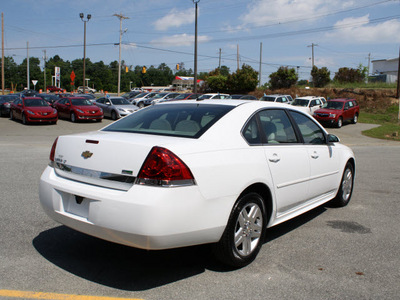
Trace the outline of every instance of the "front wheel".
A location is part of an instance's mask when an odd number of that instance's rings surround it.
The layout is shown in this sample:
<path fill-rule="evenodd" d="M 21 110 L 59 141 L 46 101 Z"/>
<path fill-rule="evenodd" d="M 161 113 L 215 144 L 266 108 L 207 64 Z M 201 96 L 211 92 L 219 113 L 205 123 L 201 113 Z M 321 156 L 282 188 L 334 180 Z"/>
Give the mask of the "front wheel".
<path fill-rule="evenodd" d="M 138 106 L 140 109 L 144 107 L 145 106 L 143 102 L 140 102 L 138 105 Z"/>
<path fill-rule="evenodd" d="M 25 114 L 22 114 L 22 123 L 25 125 L 29 124 L 28 123 L 27 119 L 26 118 Z"/>
<path fill-rule="evenodd" d="M 77 121 L 76 116 L 74 112 L 72 112 L 70 116 L 71 123 L 72 122 L 76 123 L 75 122 Z"/>
<path fill-rule="evenodd" d="M 115 121 L 116 119 L 117 121 L 117 113 L 114 111 L 112 111 L 111 114 L 111 119 Z"/>
<path fill-rule="evenodd" d="M 339 117 L 338 121 L 337 122 L 337 128 L 341 128 L 343 124 L 343 120 L 342 117 Z"/>
<path fill-rule="evenodd" d="M 359 115 L 355 114 L 352 120 L 352 123 L 355 124 L 358 122 L 358 116 Z"/>
<path fill-rule="evenodd" d="M 10 110 L 10 119 L 13 120 L 14 120 L 14 117 L 13 112 L 14 111 Z"/>
<path fill-rule="evenodd" d="M 254 260 L 261 248 L 265 235 L 266 217 L 263 199 L 258 193 L 250 193 L 243 196 L 238 200 L 233 209 L 224 232 L 219 242 L 214 245 L 214 252 L 218 260 L 225 264 L 235 267 L 242 267 L 247 265 Z"/>
<path fill-rule="evenodd" d="M 354 179 L 354 168 L 352 164 L 351 163 L 347 163 L 342 178 L 338 192 L 336 196 L 332 201 L 333 204 L 338 207 L 342 207 L 346 206 L 349 202 L 351 198 L 353 189 Z"/>

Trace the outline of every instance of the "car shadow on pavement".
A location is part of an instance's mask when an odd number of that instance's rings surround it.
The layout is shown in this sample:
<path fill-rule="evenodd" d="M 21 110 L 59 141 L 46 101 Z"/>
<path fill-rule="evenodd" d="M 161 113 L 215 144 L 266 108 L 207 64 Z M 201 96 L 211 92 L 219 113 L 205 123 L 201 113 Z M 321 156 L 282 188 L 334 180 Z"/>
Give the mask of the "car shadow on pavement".
<path fill-rule="evenodd" d="M 132 291 L 143 291 L 161 286 L 200 274 L 208 270 L 219 272 L 230 272 L 236 269 L 224 266 L 215 260 L 212 254 L 211 245 L 202 245 L 168 250 L 148 251 L 117 244 L 106 241 L 78 232 L 65 226 L 59 226 L 40 233 L 33 241 L 34 248 L 47 260 L 57 266 L 75 275 L 90 281 L 117 289 Z M 319 207 L 315 209 L 289 221 L 271 228 L 267 230 L 267 236 L 264 243 L 270 242 L 305 224 L 326 211 L 325 207 Z"/>
<path fill-rule="evenodd" d="M 34 248 L 46 259 L 55 265 L 79 277 L 107 286 L 123 290 L 134 291 L 146 290 L 174 282 L 203 273 L 208 265 L 210 253 L 207 246 L 196 246 L 169 250 L 149 251 L 134 248 L 105 241 L 76 231 L 64 226 L 59 226 L 40 233 L 33 241 Z"/>

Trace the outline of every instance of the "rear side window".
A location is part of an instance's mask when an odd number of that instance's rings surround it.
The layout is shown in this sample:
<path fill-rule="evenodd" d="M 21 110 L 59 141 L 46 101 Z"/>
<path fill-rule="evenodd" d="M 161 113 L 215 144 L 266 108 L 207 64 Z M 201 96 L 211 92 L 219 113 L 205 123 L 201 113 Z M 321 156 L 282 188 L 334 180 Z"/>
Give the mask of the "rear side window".
<path fill-rule="evenodd" d="M 172 136 L 194 138 L 198 138 L 223 116 L 235 107 L 234 106 L 224 105 L 200 104 L 170 104 L 166 105 L 154 105 L 138 111 L 103 129 L 103 131 L 110 131 L 127 132 L 148 134 Z"/>

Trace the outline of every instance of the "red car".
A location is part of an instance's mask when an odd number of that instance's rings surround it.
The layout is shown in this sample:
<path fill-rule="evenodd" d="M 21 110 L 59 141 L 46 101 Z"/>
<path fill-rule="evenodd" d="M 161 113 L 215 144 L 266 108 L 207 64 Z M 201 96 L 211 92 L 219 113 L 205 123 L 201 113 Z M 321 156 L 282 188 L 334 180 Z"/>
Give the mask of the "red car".
<path fill-rule="evenodd" d="M 351 123 L 356 124 L 358 120 L 359 112 L 359 106 L 355 99 L 334 99 L 327 101 L 326 107 L 316 110 L 313 115 L 315 119 L 319 121 L 322 124 L 333 125 L 339 128 L 343 126 L 343 122 L 350 121 Z"/>
<path fill-rule="evenodd" d="M 64 118 L 69 119 L 73 122 L 77 122 L 79 120 L 95 120 L 101 122 L 103 118 L 103 112 L 101 108 L 95 105 L 89 100 L 85 98 L 79 97 L 65 97 L 67 98 L 62 98 L 53 104 L 53 105 L 57 110 L 59 114 L 60 118 Z"/>
<path fill-rule="evenodd" d="M 46 89 L 50 92 L 63 92 L 64 90 L 58 87 L 54 86 L 47 86 Z"/>
<path fill-rule="evenodd" d="M 22 120 L 22 123 L 25 124 L 37 122 L 48 122 L 52 124 L 56 124 L 58 120 L 58 115 L 57 110 L 51 107 L 48 102 L 41 98 L 37 97 L 24 97 L 26 98 L 16 99 L 10 106 L 10 119 L 18 119 Z"/>

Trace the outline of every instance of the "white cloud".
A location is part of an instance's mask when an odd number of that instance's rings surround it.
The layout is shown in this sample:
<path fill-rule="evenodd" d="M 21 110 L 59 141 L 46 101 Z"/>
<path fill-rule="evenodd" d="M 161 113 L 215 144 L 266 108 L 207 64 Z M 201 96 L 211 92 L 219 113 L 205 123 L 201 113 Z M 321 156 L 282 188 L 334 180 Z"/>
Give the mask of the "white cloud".
<path fill-rule="evenodd" d="M 334 25 L 336 29 L 333 33 L 326 34 L 328 39 L 339 39 L 341 43 L 353 43 L 366 44 L 371 43 L 375 44 L 396 43 L 400 43 L 400 21 L 395 19 L 386 21 L 386 22 L 375 24 L 369 24 L 369 14 L 359 18 L 347 18 L 339 21 Z M 351 26 L 351 24 L 355 24 L 355 26 Z"/>
<path fill-rule="evenodd" d="M 194 44 L 194 35 L 182 34 L 178 34 L 180 35 L 166 36 L 165 37 L 155 40 L 151 41 L 151 44 L 160 44 L 168 46 L 189 46 Z M 198 43 L 206 42 L 210 40 L 211 39 L 207 36 L 200 36 L 202 35 L 198 36 Z"/>
<path fill-rule="evenodd" d="M 155 22 L 153 23 L 155 27 L 156 30 L 164 31 L 172 27 L 179 27 L 182 25 L 190 24 L 194 22 L 195 18 L 194 14 L 194 10 L 192 8 L 182 11 L 178 11 L 177 9 L 173 9 L 165 16 L 159 19 Z"/>
<path fill-rule="evenodd" d="M 248 12 L 241 17 L 242 23 L 259 26 L 275 23 L 273 22 L 288 21 L 296 19 L 303 19 L 312 17 L 318 14 L 322 14 L 327 12 L 332 8 L 328 1 L 322 0 L 277 0 L 273 1 L 267 0 L 263 0 L 259 1 L 253 1 L 248 7 Z M 335 8 L 339 7 L 340 1 L 335 1 Z"/>

